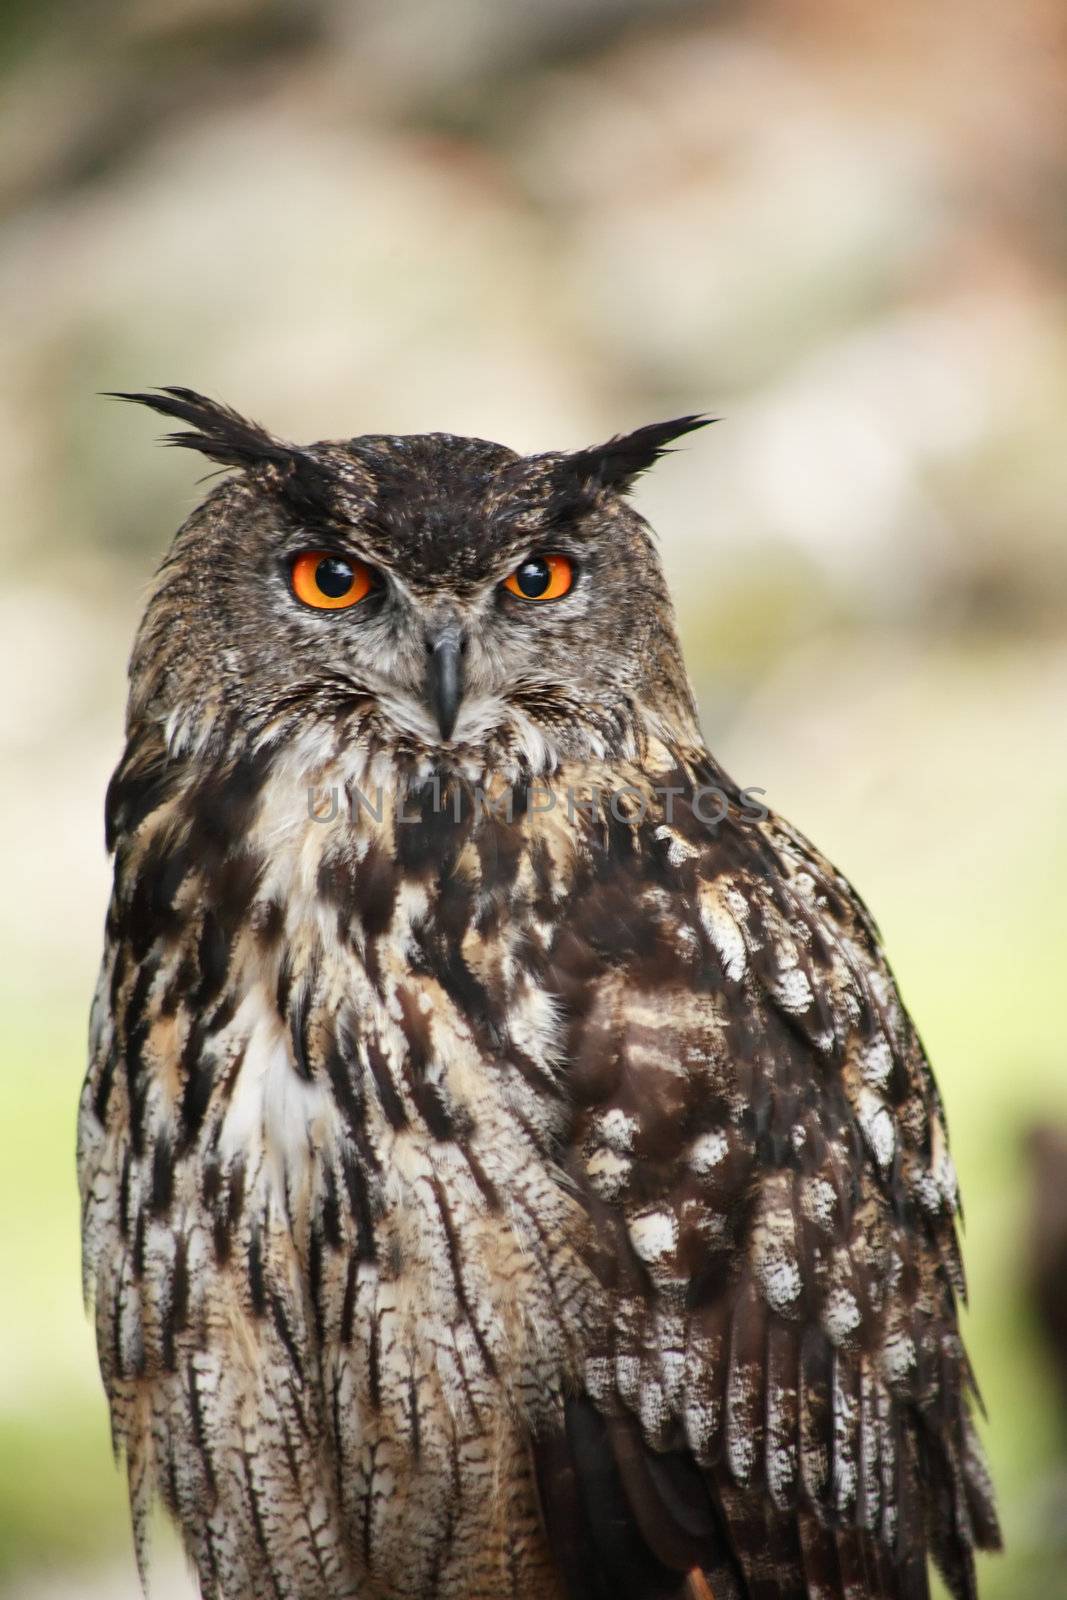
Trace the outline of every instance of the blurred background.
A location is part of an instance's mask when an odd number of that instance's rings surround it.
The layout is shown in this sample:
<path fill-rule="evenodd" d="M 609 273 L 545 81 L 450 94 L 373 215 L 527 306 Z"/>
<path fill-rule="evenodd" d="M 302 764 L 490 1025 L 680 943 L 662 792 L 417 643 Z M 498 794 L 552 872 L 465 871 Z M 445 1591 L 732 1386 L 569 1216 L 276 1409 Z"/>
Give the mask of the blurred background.
<path fill-rule="evenodd" d="M 1067 1412 L 1044 1329 L 1067 1294 L 1067 1160 L 1050 1129 L 1066 1121 L 1067 740 L 1067 15 L 1060 0 L 894 0 L 731 0 L 290 0 L 8 0 L 0 13 L 0 448 L 6 549 L 1 607 L 4 874 L 0 1086 L 0 1593 L 36 1600 L 135 1595 L 122 1480 L 111 1465 L 105 1411 L 79 1288 L 73 1122 L 108 879 L 100 824 L 103 789 L 120 748 L 125 659 L 148 577 L 198 493 L 196 458 L 154 449 L 159 419 L 96 397 L 96 391 L 179 382 L 213 393 L 297 440 L 373 431 L 473 432 L 527 450 L 577 446 L 692 408 L 723 417 L 642 482 L 637 502 L 659 530 L 710 744 L 739 782 L 757 786 L 851 875 L 874 910 L 943 1086 L 967 1208 L 965 1245 L 974 1305 L 965 1326 L 989 1411 L 985 1433 L 1001 1497 L 1008 1553 L 982 1563 L 986 1600 L 1067 1597 Z M 164 1534 L 156 1594 L 184 1600 L 192 1589 Z"/>

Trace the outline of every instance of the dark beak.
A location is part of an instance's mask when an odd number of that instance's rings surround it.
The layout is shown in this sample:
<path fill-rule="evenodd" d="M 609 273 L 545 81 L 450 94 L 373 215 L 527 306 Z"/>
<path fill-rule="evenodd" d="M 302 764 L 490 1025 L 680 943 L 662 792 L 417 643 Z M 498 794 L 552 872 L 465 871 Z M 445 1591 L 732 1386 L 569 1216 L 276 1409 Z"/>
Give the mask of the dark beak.
<path fill-rule="evenodd" d="M 466 652 L 466 641 L 458 626 L 450 624 L 427 638 L 428 666 L 426 691 L 428 704 L 436 719 L 443 739 L 450 740 L 454 728 L 463 694 L 464 666 L 463 659 Z"/>

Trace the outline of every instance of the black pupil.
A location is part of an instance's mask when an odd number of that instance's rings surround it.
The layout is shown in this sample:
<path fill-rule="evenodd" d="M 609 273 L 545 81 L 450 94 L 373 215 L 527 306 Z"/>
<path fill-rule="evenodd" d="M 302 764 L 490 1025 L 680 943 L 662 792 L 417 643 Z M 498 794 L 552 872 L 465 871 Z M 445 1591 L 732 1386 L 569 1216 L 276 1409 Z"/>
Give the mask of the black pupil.
<path fill-rule="evenodd" d="M 354 581 L 354 574 L 350 564 L 341 558 L 329 557 L 322 560 L 315 569 L 316 584 L 323 594 L 330 598 L 342 598 L 351 588 Z"/>
<path fill-rule="evenodd" d="M 551 571 L 548 564 L 544 559 L 531 557 L 522 563 L 516 572 L 517 585 L 522 594 L 529 598 L 537 598 L 543 595 L 551 581 Z"/>

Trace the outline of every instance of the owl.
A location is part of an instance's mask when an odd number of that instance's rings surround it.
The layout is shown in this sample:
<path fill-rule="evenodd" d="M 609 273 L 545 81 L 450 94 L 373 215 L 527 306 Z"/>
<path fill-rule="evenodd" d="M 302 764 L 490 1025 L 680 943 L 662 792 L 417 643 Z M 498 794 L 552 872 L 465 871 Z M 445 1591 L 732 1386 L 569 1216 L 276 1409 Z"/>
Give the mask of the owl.
<path fill-rule="evenodd" d="M 105 801 L 114 876 L 79 1127 L 85 1283 L 143 1573 L 150 1506 L 159 1498 L 177 1524 L 207 1600 L 921 1600 L 932 1560 L 957 1600 L 976 1596 L 974 1551 L 999 1543 L 993 1497 L 971 1417 L 976 1392 L 957 1323 L 965 1286 L 956 1236 L 957 1191 L 938 1092 L 863 902 L 804 837 L 730 780 L 703 744 L 653 537 L 625 498 L 636 477 L 704 418 L 688 415 L 585 450 L 524 456 L 478 438 L 372 436 L 295 447 L 192 390 L 128 396 L 185 425 L 168 438 L 229 470 L 185 524 L 158 571 L 132 653 L 126 746 Z"/>

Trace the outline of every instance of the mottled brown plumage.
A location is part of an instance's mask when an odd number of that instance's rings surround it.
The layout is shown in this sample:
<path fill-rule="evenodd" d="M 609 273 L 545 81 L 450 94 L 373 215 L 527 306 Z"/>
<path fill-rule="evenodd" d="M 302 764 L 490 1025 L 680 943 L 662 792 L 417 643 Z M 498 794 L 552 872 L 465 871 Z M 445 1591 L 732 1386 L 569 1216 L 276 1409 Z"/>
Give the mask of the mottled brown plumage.
<path fill-rule="evenodd" d="M 186 390 L 140 398 L 190 427 L 176 439 L 235 469 L 185 525 L 160 571 L 134 648 L 126 750 L 107 797 L 116 875 L 79 1128 L 86 1269 L 117 1446 L 125 1453 L 140 1560 L 153 1495 L 171 1509 L 210 1598 L 564 1600 L 919 1600 L 931 1555 L 957 1597 L 975 1595 L 973 1550 L 998 1542 L 992 1496 L 970 1418 L 971 1379 L 956 1320 L 963 1284 L 955 1231 L 956 1189 L 936 1088 L 862 902 L 811 845 L 731 782 L 703 747 L 652 539 L 622 492 L 695 417 L 572 456 L 519 457 L 499 446 L 437 434 L 291 447 Z M 378 582 L 352 610 L 314 612 L 292 595 L 291 560 L 308 548 L 370 563 Z M 578 576 L 563 599 L 533 603 L 502 588 L 509 571 L 535 552 L 561 552 Z M 445 738 L 437 655 L 444 640 L 458 687 L 453 736 Z"/>

